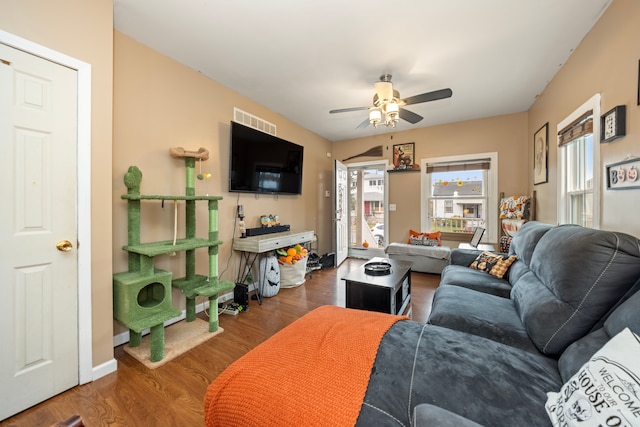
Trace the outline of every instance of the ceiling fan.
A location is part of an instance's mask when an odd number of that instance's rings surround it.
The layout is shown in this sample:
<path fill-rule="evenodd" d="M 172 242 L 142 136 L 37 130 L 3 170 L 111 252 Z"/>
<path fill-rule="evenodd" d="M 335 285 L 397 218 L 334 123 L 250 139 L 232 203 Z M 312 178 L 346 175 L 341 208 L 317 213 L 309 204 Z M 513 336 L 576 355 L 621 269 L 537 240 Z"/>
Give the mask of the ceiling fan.
<path fill-rule="evenodd" d="M 400 118 L 412 124 L 419 122 L 423 117 L 411 111 L 402 108 L 403 106 L 438 100 L 451 97 L 452 95 L 452 90 L 448 88 L 421 94 L 402 99 L 398 91 L 394 89 L 391 82 L 392 74 L 384 74 L 380 76 L 380 81 L 375 83 L 375 93 L 372 106 L 368 106 L 338 109 L 330 110 L 329 114 L 365 110 L 369 110 L 369 117 L 356 127 L 358 129 L 363 128 L 371 124 L 375 127 L 381 124 L 387 126 L 395 127 Z"/>

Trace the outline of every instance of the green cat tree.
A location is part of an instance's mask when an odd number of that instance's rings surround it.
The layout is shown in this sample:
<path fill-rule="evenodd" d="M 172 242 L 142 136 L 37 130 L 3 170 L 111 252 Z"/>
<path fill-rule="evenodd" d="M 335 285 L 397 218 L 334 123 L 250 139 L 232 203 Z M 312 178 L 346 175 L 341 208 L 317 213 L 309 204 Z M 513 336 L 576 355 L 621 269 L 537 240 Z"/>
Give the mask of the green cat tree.
<path fill-rule="evenodd" d="M 195 196 L 195 162 L 208 159 L 209 152 L 202 147 L 197 151 L 188 151 L 178 147 L 170 149 L 170 155 L 177 159 L 184 159 L 186 171 L 186 191 L 184 196 L 158 195 L 140 195 L 141 171 L 135 166 L 131 166 L 123 178 L 128 191 L 122 198 L 127 200 L 128 222 L 128 244 L 122 248 L 128 252 L 128 271 L 114 274 L 113 280 L 114 318 L 130 329 L 130 347 L 140 346 L 142 330 L 150 329 L 150 359 L 155 362 L 164 359 L 164 322 L 181 315 L 181 311 L 172 306 L 171 287 L 179 288 L 186 298 L 186 322 L 196 320 L 196 297 L 203 296 L 209 298 L 209 332 L 218 332 L 218 295 L 234 288 L 234 282 L 218 280 L 218 248 L 223 242 L 219 240 L 218 225 L 218 201 L 223 198 L 219 196 Z M 170 201 L 185 201 L 185 238 L 165 241 L 142 243 L 140 237 L 141 204 L 143 200 Z M 154 268 L 154 257 L 185 251 L 186 277 L 172 279 L 172 272 Z M 208 201 L 209 230 L 207 239 L 196 237 L 196 205 L 197 201 Z M 209 276 L 195 274 L 195 250 L 208 247 L 209 263 Z"/>

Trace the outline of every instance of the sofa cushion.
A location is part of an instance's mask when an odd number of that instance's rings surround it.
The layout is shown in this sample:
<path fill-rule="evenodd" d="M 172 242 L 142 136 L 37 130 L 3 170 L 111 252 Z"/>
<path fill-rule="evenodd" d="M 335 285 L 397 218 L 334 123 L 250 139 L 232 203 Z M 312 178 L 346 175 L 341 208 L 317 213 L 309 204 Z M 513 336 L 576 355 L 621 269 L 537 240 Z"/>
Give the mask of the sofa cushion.
<path fill-rule="evenodd" d="M 498 278 L 494 276 L 489 275 L 482 271 L 471 269 L 465 266 L 457 265 L 448 265 L 442 271 L 440 286 L 448 285 L 459 286 L 490 294 L 505 298 L 509 298 L 511 290 L 511 286 L 507 280 Z"/>
<path fill-rule="evenodd" d="M 441 285 L 435 292 L 428 323 L 480 336 L 533 353 L 539 353 L 538 349 L 532 343 L 510 299 L 472 290 L 465 287 Z"/>
<path fill-rule="evenodd" d="M 608 335 L 604 327 L 592 332 L 571 344 L 561 355 L 558 362 L 558 367 L 563 381 L 567 382 L 594 354 L 608 342 L 611 337 Z"/>
<path fill-rule="evenodd" d="M 518 258 L 514 255 L 508 256 L 485 251 L 476 257 L 476 259 L 468 266 L 472 269 L 483 271 L 499 278 L 503 278 L 510 266 Z"/>
<path fill-rule="evenodd" d="M 526 265 L 530 264 L 531 257 L 539 240 L 550 230 L 555 226 L 535 221 L 531 221 L 522 225 L 522 226 L 512 239 L 509 250 L 509 255 L 517 255 L 519 259 L 523 261 Z"/>
<path fill-rule="evenodd" d="M 412 426 L 415 427 L 430 427 L 434 426 L 443 427 L 482 427 L 481 425 L 452 412 L 431 404 L 419 404 L 414 409 L 414 416 Z"/>
<path fill-rule="evenodd" d="M 406 254 L 423 256 L 431 258 L 449 260 L 451 255 L 451 248 L 446 246 L 427 246 L 413 245 L 402 243 L 390 243 L 385 249 L 385 253 L 389 255 L 392 254 Z"/>
<path fill-rule="evenodd" d="M 633 332 L 637 335 L 640 335 L 640 292 L 636 291 L 611 312 L 604 323 L 604 327 L 593 331 L 584 337 L 570 345 L 562 354 L 559 359 L 559 369 L 562 377 L 565 382 L 578 371 L 580 367 L 590 359 L 593 354 L 605 344 L 609 339 L 628 327 Z M 636 284 L 640 284 L 640 279 Z"/>
<path fill-rule="evenodd" d="M 539 240 L 531 257 L 530 270 L 511 282 L 513 286 L 511 296 L 521 320 L 535 345 L 545 354 L 558 355 L 574 341 L 587 334 L 593 327 L 633 285 L 640 276 L 640 241 L 628 234 L 589 229 L 574 225 L 561 225 L 548 230 Z M 514 238 L 514 244 L 518 240 L 519 232 Z"/>
<path fill-rule="evenodd" d="M 518 232 L 513 238 L 509 248 L 508 255 L 516 255 L 518 258 L 509 269 L 508 278 L 512 285 L 518 281 L 518 279 L 529 272 L 529 267 L 534 250 L 540 238 L 546 234 L 554 226 L 534 221 L 531 221 L 524 224 Z"/>
<path fill-rule="evenodd" d="M 611 338 L 628 326 L 635 334 L 640 335 L 640 291 L 637 291 L 632 295 L 610 314 L 604 323 L 604 328 Z"/>
<path fill-rule="evenodd" d="M 375 360 L 366 395 L 356 426 L 411 426 L 410 417 L 415 406 L 423 403 L 432 404 L 485 426 L 549 426 L 549 421 L 544 408 L 547 391 L 559 389 L 563 385 L 557 369 L 557 361 L 539 354 L 533 354 L 480 337 L 431 325 L 425 325 L 412 321 L 401 321 L 393 325 L 382 341 Z"/>
<path fill-rule="evenodd" d="M 559 392 L 549 392 L 545 407 L 554 426 L 613 425 L 635 425 L 640 413 L 640 399 L 637 392 L 640 387 L 640 360 L 637 356 L 640 352 L 640 339 L 627 328 L 625 328 L 600 349 L 574 376 L 565 383 Z"/>

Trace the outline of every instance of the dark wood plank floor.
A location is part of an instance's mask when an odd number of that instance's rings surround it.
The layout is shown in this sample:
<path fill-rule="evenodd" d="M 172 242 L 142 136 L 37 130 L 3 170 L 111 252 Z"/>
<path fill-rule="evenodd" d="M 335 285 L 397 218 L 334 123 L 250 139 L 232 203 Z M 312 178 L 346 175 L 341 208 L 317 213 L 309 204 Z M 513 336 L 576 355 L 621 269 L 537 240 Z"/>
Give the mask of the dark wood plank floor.
<path fill-rule="evenodd" d="M 224 329 L 223 333 L 159 368 L 151 371 L 125 353 L 122 346 L 115 348 L 115 356 L 118 362 L 117 371 L 91 383 L 76 387 L 0 423 L 1 426 L 47 426 L 76 413 L 81 416 L 86 426 L 203 426 L 203 398 L 207 387 L 228 365 L 284 327 L 310 311 L 322 305 L 333 305 L 344 306 L 345 302 L 343 277 L 354 268 L 360 268 L 364 260 L 348 259 L 339 268 L 316 271 L 304 285 L 290 289 L 282 289 L 275 297 L 265 298 L 262 306 L 252 299 L 248 310 L 235 316 L 222 314 L 220 318 L 220 326 Z M 412 272 L 412 319 L 423 323 L 428 317 L 434 292 L 441 276 Z"/>

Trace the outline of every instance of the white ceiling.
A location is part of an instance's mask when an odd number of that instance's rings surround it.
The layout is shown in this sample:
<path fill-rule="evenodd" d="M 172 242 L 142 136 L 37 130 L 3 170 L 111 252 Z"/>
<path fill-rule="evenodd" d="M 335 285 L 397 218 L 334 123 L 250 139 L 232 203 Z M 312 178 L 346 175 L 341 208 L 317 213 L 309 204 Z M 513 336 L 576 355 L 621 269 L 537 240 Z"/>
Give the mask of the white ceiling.
<path fill-rule="evenodd" d="M 401 0 L 393 2 L 378 0 L 244 0 L 230 1 L 208 0 L 114 0 L 115 29 L 191 68 L 325 138 L 335 141 L 394 131 L 387 127 L 355 129 L 368 116 L 366 111 L 328 114 L 331 109 L 371 105 L 375 83 L 383 73 L 392 73 L 394 86 L 403 98 L 448 87 L 454 92 L 452 98 L 408 106 L 410 110 L 425 117 L 415 125 L 402 121 L 395 130 L 403 130 L 511 113 L 527 111 L 612 0 Z"/>

